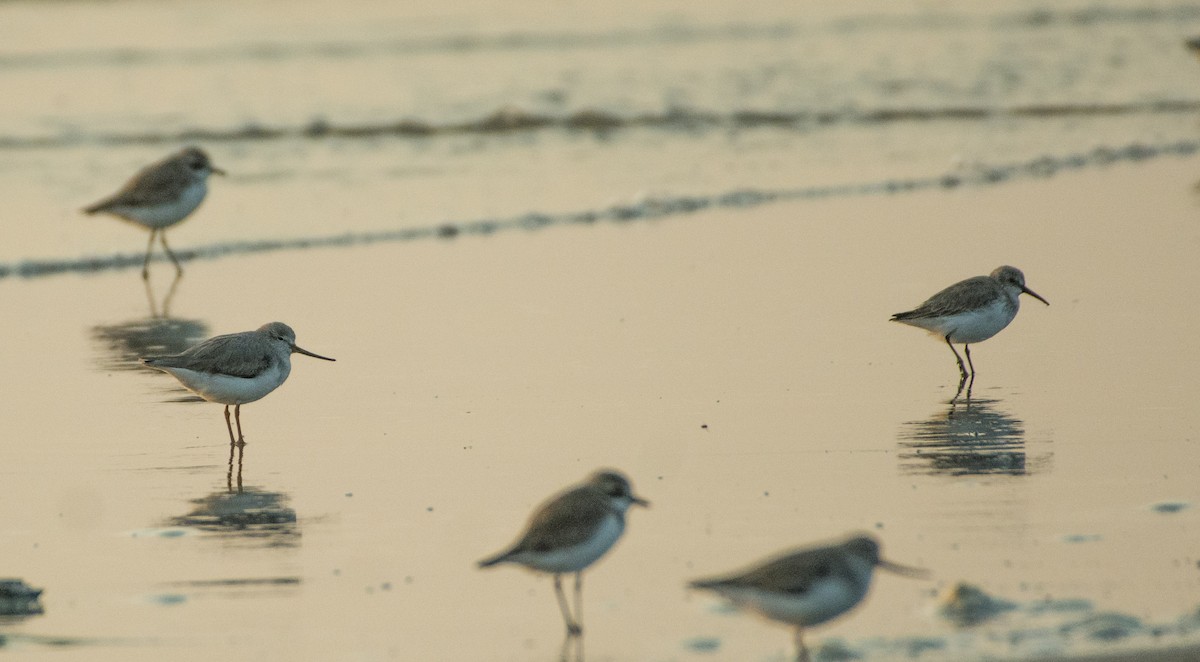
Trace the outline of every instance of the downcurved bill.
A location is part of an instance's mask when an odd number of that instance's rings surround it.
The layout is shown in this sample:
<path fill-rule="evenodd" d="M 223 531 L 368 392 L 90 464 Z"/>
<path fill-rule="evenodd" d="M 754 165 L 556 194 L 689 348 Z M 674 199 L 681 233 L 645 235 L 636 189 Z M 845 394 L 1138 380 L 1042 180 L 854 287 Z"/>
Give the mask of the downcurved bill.
<path fill-rule="evenodd" d="M 1021 289 L 1022 292 L 1031 296 L 1037 299 L 1042 302 L 1046 305 L 1050 305 L 1049 302 L 1035 292 L 1030 289 L 1026 287 L 1022 286 Z"/>
<path fill-rule="evenodd" d="M 316 358 L 329 361 L 335 361 L 335 359 L 317 354 L 306 350 L 298 346 L 293 344 L 291 347 L 292 351 Z"/>

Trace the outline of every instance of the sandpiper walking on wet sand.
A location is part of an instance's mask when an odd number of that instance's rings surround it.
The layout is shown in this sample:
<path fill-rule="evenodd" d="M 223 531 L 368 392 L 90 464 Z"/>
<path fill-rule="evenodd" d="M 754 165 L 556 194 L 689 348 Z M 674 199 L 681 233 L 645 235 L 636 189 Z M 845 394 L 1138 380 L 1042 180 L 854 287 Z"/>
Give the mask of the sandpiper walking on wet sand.
<path fill-rule="evenodd" d="M 295 352 L 329 361 L 336 360 L 301 349 L 295 343 L 295 332 L 283 322 L 271 322 L 254 331 L 215 336 L 177 355 L 141 358 L 143 365 L 171 374 L 185 387 L 205 400 L 225 404 L 225 416 L 231 444 L 245 444 L 240 423 L 240 405 L 260 399 L 279 387 L 289 377 L 291 366 L 290 355 Z M 238 433 L 235 440 L 230 418 L 229 405 L 234 405 Z"/>
<path fill-rule="evenodd" d="M 165 252 L 174 264 L 179 275 L 183 269 L 166 242 L 165 229 L 185 219 L 201 204 L 207 194 L 207 180 L 210 174 L 226 174 L 221 170 L 213 166 L 206 153 L 195 147 L 187 147 L 178 152 L 145 167 L 136 174 L 116 193 L 83 209 L 89 215 L 104 212 L 149 229 L 150 235 L 142 273 L 144 279 L 148 278 L 150 259 L 156 234 Z"/>
<path fill-rule="evenodd" d="M 894 314 L 890 320 L 925 329 L 944 339 L 955 355 L 960 372 L 960 388 L 969 375 L 973 381 L 975 373 L 968 345 L 986 340 L 1005 328 L 1015 317 L 1019 309 L 1019 294 L 1028 294 L 1048 305 L 1048 301 L 1025 286 L 1025 278 L 1020 270 L 1011 266 L 1000 266 L 989 275 L 970 278 L 950 286 L 935 294 L 914 310 Z M 962 359 L 953 347 L 954 343 L 963 344 L 970 370 L 965 367 Z"/>
<path fill-rule="evenodd" d="M 859 604 L 867 594 L 875 567 L 911 577 L 925 577 L 928 573 L 924 570 L 895 564 L 881 558 L 879 544 L 872 536 L 860 534 L 835 543 L 801 548 L 776 556 L 742 571 L 727 576 L 693 581 L 688 585 L 693 588 L 713 591 L 739 607 L 758 613 L 770 619 L 795 626 L 796 660 L 807 662 L 810 658 L 802 636 L 803 628 L 824 623 L 837 617 Z"/>
<path fill-rule="evenodd" d="M 626 510 L 632 505 L 649 506 L 648 502 L 634 494 L 630 482 L 623 474 L 612 470 L 599 470 L 590 475 L 586 481 L 547 500 L 533 513 L 521 538 L 507 550 L 479 562 L 479 567 L 484 568 L 501 563 L 516 563 L 537 571 L 553 574 L 555 592 L 566 624 L 568 638 L 582 634 L 581 595 L 582 587 L 581 572 L 603 556 L 617 541 L 624 531 Z M 575 573 L 575 612 L 573 617 L 562 589 L 561 575 L 565 573 Z"/>

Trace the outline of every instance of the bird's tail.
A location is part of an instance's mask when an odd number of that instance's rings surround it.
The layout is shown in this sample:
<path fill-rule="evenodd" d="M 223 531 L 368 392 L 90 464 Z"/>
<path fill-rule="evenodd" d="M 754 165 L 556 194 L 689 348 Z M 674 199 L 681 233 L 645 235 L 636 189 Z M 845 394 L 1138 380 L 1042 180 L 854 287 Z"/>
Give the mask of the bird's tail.
<path fill-rule="evenodd" d="M 105 199 L 83 208 L 81 211 L 88 215 L 93 215 L 105 210 L 110 205 L 110 200 Z"/>
<path fill-rule="evenodd" d="M 514 550 L 507 550 L 490 557 L 486 558 L 478 562 L 478 568 L 485 568 L 508 561 L 514 553 Z"/>
<path fill-rule="evenodd" d="M 713 590 L 723 585 L 727 581 L 723 578 L 709 578 L 690 581 L 688 584 L 688 588 L 696 589 Z"/>

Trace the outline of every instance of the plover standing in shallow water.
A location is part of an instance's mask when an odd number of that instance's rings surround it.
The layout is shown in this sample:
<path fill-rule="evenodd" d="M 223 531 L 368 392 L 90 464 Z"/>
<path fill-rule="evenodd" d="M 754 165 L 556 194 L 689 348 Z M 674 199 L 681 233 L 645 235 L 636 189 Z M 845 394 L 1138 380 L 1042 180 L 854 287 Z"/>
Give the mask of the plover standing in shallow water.
<path fill-rule="evenodd" d="M 1011 266 L 1000 266 L 989 275 L 970 278 L 950 286 L 935 294 L 914 310 L 894 314 L 890 320 L 924 329 L 944 339 L 955 355 L 960 372 L 960 388 L 969 375 L 973 381 L 975 373 L 968 345 L 986 340 L 1005 328 L 1015 317 L 1019 309 L 1019 294 L 1028 294 L 1048 305 L 1048 301 L 1025 286 L 1025 278 L 1020 270 Z M 969 373 L 957 351 L 953 348 L 954 343 L 963 344 L 970 369 Z"/>
<path fill-rule="evenodd" d="M 796 660 L 806 662 L 810 659 L 802 638 L 803 628 L 824 623 L 852 609 L 866 597 L 875 566 L 910 577 L 925 577 L 928 571 L 894 564 L 881 558 L 879 544 L 872 536 L 856 535 L 840 542 L 797 549 L 780 555 L 728 576 L 692 581 L 689 587 L 713 591 L 740 607 L 756 612 L 770 619 L 795 626 Z"/>
<path fill-rule="evenodd" d="M 283 322 L 271 322 L 254 331 L 215 336 L 177 355 L 141 358 L 143 365 L 171 374 L 185 387 L 205 400 L 225 404 L 225 416 L 231 444 L 245 444 L 240 423 L 240 405 L 261 399 L 278 387 L 290 376 L 290 355 L 295 352 L 329 361 L 335 360 L 300 348 L 295 343 L 295 332 Z M 238 433 L 235 440 L 230 420 L 229 405 L 234 405 Z"/>
<path fill-rule="evenodd" d="M 624 475 L 612 470 L 601 470 L 592 474 L 586 481 L 547 500 L 532 515 L 521 538 L 505 551 L 480 561 L 479 567 L 484 568 L 501 563 L 516 563 L 537 571 L 553 574 L 556 594 L 569 637 L 582 634 L 581 594 L 582 588 L 582 571 L 603 556 L 619 539 L 625 528 L 625 513 L 631 505 L 649 506 L 648 502 L 634 494 L 630 483 Z M 571 615 L 561 584 L 561 574 L 575 573 L 575 615 Z"/>
<path fill-rule="evenodd" d="M 159 237 L 164 251 L 174 264 L 179 274 L 183 272 L 180 263 L 168 246 L 165 237 L 165 229 L 185 219 L 201 204 L 207 194 L 207 180 L 210 174 L 226 174 L 221 170 L 213 166 L 206 153 L 195 147 L 187 147 L 178 152 L 145 167 L 136 174 L 116 193 L 83 209 L 89 215 L 103 212 L 150 229 L 150 236 L 142 272 L 143 278 L 148 278 L 150 261 L 155 235 Z"/>

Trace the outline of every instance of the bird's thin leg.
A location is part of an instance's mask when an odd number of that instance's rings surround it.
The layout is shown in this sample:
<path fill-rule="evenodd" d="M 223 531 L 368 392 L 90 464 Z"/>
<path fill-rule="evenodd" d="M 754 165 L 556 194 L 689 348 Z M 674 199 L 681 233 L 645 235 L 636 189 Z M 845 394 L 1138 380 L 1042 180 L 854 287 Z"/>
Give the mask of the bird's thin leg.
<path fill-rule="evenodd" d="M 240 404 L 235 406 L 235 418 L 237 426 L 238 432 L 238 438 L 236 443 L 240 446 L 244 446 L 246 442 L 245 442 L 240 421 Z"/>
<path fill-rule="evenodd" d="M 153 245 L 155 237 L 158 232 L 158 229 L 152 229 L 151 231 L 143 266 L 142 276 L 144 280 L 148 280 L 149 276 L 149 265 L 152 253 Z"/>
<path fill-rule="evenodd" d="M 562 612 L 567 629 L 568 636 L 575 636 L 581 633 L 581 628 L 573 619 L 570 613 L 565 596 L 562 589 L 561 574 L 554 574 L 554 585 L 560 608 Z"/>
<path fill-rule="evenodd" d="M 968 381 L 966 389 L 966 399 L 968 403 L 970 402 L 973 385 L 975 379 L 975 375 L 976 374 L 972 373 Z"/>
<path fill-rule="evenodd" d="M 794 638 L 796 649 L 796 662 L 810 662 L 810 658 L 808 650 L 803 641 L 803 632 L 802 628 L 798 626 L 795 631 Z"/>
<path fill-rule="evenodd" d="M 975 375 L 975 370 L 972 363 L 969 345 L 964 345 L 964 349 L 966 356 L 968 365 L 970 369 L 970 374 L 972 383 Z"/>
<path fill-rule="evenodd" d="M 575 575 L 574 589 L 575 595 L 575 621 L 581 632 L 582 629 L 582 572 L 576 572 Z"/>
<path fill-rule="evenodd" d="M 955 355 L 958 367 L 960 371 L 960 376 L 964 379 L 968 374 L 961 357 L 954 347 L 950 340 L 950 336 L 948 333 L 945 337 L 945 341 Z"/>
<path fill-rule="evenodd" d="M 233 456 L 232 447 L 237 443 L 234 437 L 233 431 L 230 419 L 229 405 L 225 405 L 224 414 L 227 425 L 227 431 L 228 429 L 231 445 L 230 463 L 232 464 L 232 458 Z M 240 422 L 239 424 L 239 430 L 240 428 Z"/>
<path fill-rule="evenodd" d="M 182 275 L 183 271 L 179 261 L 173 252 L 172 252 L 167 244 L 165 236 L 165 231 L 160 231 L 159 236 L 162 247 L 177 269 L 177 275 Z"/>

